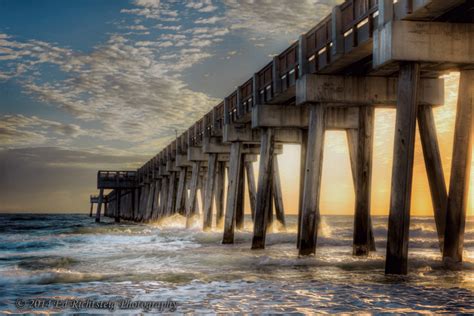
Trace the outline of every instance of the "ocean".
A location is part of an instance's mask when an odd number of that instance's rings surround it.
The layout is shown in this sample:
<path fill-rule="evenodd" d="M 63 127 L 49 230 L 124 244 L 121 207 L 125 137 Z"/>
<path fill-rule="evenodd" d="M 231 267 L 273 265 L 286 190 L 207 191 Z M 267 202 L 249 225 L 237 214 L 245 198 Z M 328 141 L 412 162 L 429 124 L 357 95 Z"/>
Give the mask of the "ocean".
<path fill-rule="evenodd" d="M 196 222 L 191 229 L 184 229 L 185 219 L 177 215 L 155 224 L 116 223 L 106 217 L 99 225 L 86 215 L 64 215 L 2 214 L 0 218 L 0 310 L 4 313 L 32 312 L 64 313 L 110 313 L 133 314 L 159 311 L 181 313 L 375 313 L 474 313 L 474 219 L 470 218 L 466 225 L 464 264 L 462 271 L 448 271 L 442 267 L 433 218 L 413 217 L 410 226 L 409 272 L 407 276 L 384 276 L 384 265 L 387 216 L 373 216 L 373 222 L 377 251 L 366 258 L 354 258 L 351 253 L 353 217 L 347 216 L 323 216 L 316 257 L 298 258 L 296 247 L 296 216 L 287 216 L 287 231 L 275 226 L 267 236 L 266 250 L 250 251 L 252 223 L 247 217 L 244 230 L 236 232 L 235 245 L 221 245 L 222 232 L 220 228 L 210 232 L 200 232 L 200 222 Z M 34 299 L 49 300 L 60 302 L 75 300 L 99 302 L 118 302 L 123 299 L 139 303 L 123 308 L 115 304 L 84 309 L 69 305 L 28 305 Z M 146 306 L 144 302 L 166 302 L 166 308 Z"/>

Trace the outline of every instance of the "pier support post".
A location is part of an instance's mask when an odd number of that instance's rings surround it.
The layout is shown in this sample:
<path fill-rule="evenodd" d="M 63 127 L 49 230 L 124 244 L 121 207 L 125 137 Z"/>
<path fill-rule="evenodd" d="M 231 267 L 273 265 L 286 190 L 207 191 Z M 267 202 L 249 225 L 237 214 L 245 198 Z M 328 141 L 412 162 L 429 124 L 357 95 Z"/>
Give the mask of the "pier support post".
<path fill-rule="evenodd" d="M 230 165 L 228 175 L 228 183 L 227 196 L 223 238 L 222 244 L 232 244 L 234 241 L 234 233 L 236 220 L 236 216 L 239 184 L 240 169 L 242 168 L 242 142 L 234 142 L 231 144 L 230 157 Z"/>
<path fill-rule="evenodd" d="M 297 229 L 297 249 L 301 248 L 300 247 L 301 229 L 302 207 L 303 205 L 304 185 L 305 170 L 306 162 L 307 148 L 308 132 L 307 130 L 301 130 L 302 134 L 302 138 L 300 148 L 300 169 L 299 192 L 298 210 Z"/>
<path fill-rule="evenodd" d="M 168 176 L 164 176 L 162 179 L 162 195 L 161 212 L 160 210 L 161 218 L 167 217 L 166 216 L 168 211 L 167 206 L 168 206 L 169 178 Z"/>
<path fill-rule="evenodd" d="M 179 174 L 178 186 L 176 195 L 176 199 L 175 212 L 179 214 L 184 215 L 185 213 L 185 207 L 186 185 L 185 181 L 186 183 L 187 167 L 182 167 Z"/>
<path fill-rule="evenodd" d="M 274 148 L 274 131 L 270 128 L 262 129 L 261 140 L 260 154 L 257 196 L 254 226 L 254 232 L 252 242 L 252 249 L 264 249 L 265 245 L 265 240 L 269 214 L 272 210 L 272 188 Z"/>
<path fill-rule="evenodd" d="M 147 197 L 147 201 L 145 211 L 144 220 L 145 222 L 149 221 L 151 217 L 153 204 L 153 200 L 155 193 L 155 182 L 153 181 L 152 180 L 150 185 L 149 183 L 149 193 Z"/>
<path fill-rule="evenodd" d="M 471 160 L 472 142 L 472 136 L 474 125 L 474 70 L 461 71 L 459 87 L 457 107 L 454 137 L 453 151 L 447 213 L 447 217 L 444 248 L 443 251 L 443 260 L 446 266 L 450 268 L 457 268 L 462 262 L 466 213 L 469 189 L 469 181 Z"/>
<path fill-rule="evenodd" d="M 320 212 L 319 208 L 321 184 L 323 159 L 324 140 L 325 132 L 325 121 L 326 109 L 324 104 L 311 105 L 309 116 L 309 124 L 307 148 L 307 152 L 305 166 L 304 187 L 301 224 L 301 232 L 299 254 L 304 255 L 315 254 L 316 250 L 317 237 L 320 220 Z"/>
<path fill-rule="evenodd" d="M 355 197 L 357 194 L 357 189 L 356 191 L 357 183 L 357 157 L 358 137 L 358 133 L 359 133 L 357 129 L 346 129 L 346 133 L 349 150 L 350 161 L 351 167 L 351 174 L 352 174 Z M 376 252 L 375 240 L 373 232 L 373 227 L 371 217 L 369 214 L 369 242 L 370 251 Z M 357 197 L 355 203 L 355 208 L 357 208 Z M 372 141 L 372 152 L 373 150 L 373 139 Z M 356 216 L 356 211 L 354 214 L 354 219 Z M 354 225 L 354 230 L 356 229 Z"/>
<path fill-rule="evenodd" d="M 92 217 L 93 209 L 93 204 L 95 203 L 91 202 L 90 205 L 91 203 L 90 208 L 90 215 L 88 216 Z"/>
<path fill-rule="evenodd" d="M 275 206 L 276 219 L 280 222 L 283 227 L 286 227 L 286 223 L 285 219 L 284 208 L 281 185 L 279 169 L 278 159 L 277 155 L 274 155 L 273 160 L 273 176 L 272 180 L 273 186 L 273 194 Z"/>
<path fill-rule="evenodd" d="M 153 202 L 152 213 L 151 220 L 155 220 L 159 219 L 159 203 L 161 188 L 161 179 L 156 179 L 155 182 L 155 186 Z"/>
<path fill-rule="evenodd" d="M 205 196 L 203 202 L 204 206 L 203 207 L 203 230 L 206 231 L 212 228 L 212 206 L 214 188 L 215 180 L 215 175 L 217 164 L 217 155 L 217 153 L 209 154 L 207 173 L 207 179 L 205 187 Z"/>
<path fill-rule="evenodd" d="M 425 166 L 429 182 L 430 189 L 435 221 L 437 230 L 440 249 L 443 253 L 444 236 L 446 227 L 447 192 L 438 142 L 436 132 L 435 122 L 433 115 L 432 106 L 428 105 L 420 105 L 418 111 L 418 124 L 423 151 Z"/>
<path fill-rule="evenodd" d="M 170 216 L 174 213 L 176 197 L 176 173 L 171 171 L 169 176 L 168 191 L 167 203 L 166 212 L 166 216 Z"/>
<path fill-rule="evenodd" d="M 196 202 L 196 198 L 198 186 L 198 181 L 200 170 L 200 161 L 196 161 L 192 163 L 192 171 L 190 187 L 190 192 L 189 197 L 187 201 L 186 208 L 186 228 L 189 228 L 191 225 L 191 218 L 194 214 L 195 206 Z"/>
<path fill-rule="evenodd" d="M 249 200 L 251 209 L 251 217 L 253 221 L 255 217 L 256 199 L 256 191 L 255 178 L 253 166 L 253 162 L 248 161 L 246 162 L 245 163 L 245 168 L 247 179 L 247 183 L 249 196 Z"/>
<path fill-rule="evenodd" d="M 219 226 L 221 225 L 224 214 L 224 193 L 225 171 L 225 163 L 223 162 L 218 162 L 217 165 L 217 170 L 215 175 L 216 177 L 215 183 L 216 187 L 215 192 L 216 216 L 216 225 Z"/>
<path fill-rule="evenodd" d="M 96 211 L 96 215 L 95 222 L 100 222 L 100 218 L 102 205 L 104 197 L 103 194 L 104 189 L 101 188 L 99 192 L 98 202 Z"/>
<path fill-rule="evenodd" d="M 244 172 L 245 170 L 243 165 L 242 164 L 239 170 L 238 185 L 237 205 L 236 210 L 236 228 L 240 230 L 243 229 L 244 225 L 244 214 L 245 196 L 244 192 L 245 184 L 245 174 Z M 243 154 L 242 160 L 245 160 Z"/>
<path fill-rule="evenodd" d="M 371 106 L 363 106 L 359 108 L 359 126 L 357 138 L 356 163 L 356 175 L 355 179 L 356 183 L 355 188 L 356 193 L 355 200 L 355 213 L 353 239 L 353 255 L 358 256 L 364 256 L 368 255 L 371 247 L 371 223 L 370 219 L 371 199 L 372 162 L 373 140 L 374 116 L 374 108 Z"/>
<path fill-rule="evenodd" d="M 410 209 L 413 169 L 416 125 L 416 120 L 418 104 L 417 96 L 418 92 L 418 86 L 420 75 L 420 67 L 418 63 L 412 62 L 400 64 L 397 103 L 395 133 L 391 187 L 390 210 L 388 228 L 387 246 L 385 270 L 386 274 L 407 274 L 407 266 L 409 235 Z"/>
<path fill-rule="evenodd" d="M 117 189 L 115 190 L 116 200 L 115 218 L 115 222 L 118 223 L 120 222 L 120 216 L 121 198 L 121 189 Z"/>

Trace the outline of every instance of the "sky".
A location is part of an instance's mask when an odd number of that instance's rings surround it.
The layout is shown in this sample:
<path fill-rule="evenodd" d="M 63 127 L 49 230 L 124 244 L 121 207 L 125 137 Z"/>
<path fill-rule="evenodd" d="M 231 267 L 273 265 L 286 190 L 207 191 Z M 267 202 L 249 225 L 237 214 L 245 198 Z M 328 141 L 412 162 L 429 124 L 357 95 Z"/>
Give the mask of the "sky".
<path fill-rule="evenodd" d="M 175 132 L 181 133 L 270 60 L 329 13 L 340 0 L 223 0 L 219 1 L 151 0 L 0 0 L 0 212 L 89 212 L 88 196 L 95 192 L 97 169 L 135 169 L 152 157 L 165 145 L 174 138 Z M 338 214 L 352 214 L 354 198 L 345 134 L 339 132 L 328 132 L 326 137 L 321 208 L 323 213 Z M 394 110 L 377 110 L 372 197 L 373 214 L 387 214 L 389 197 L 394 124 Z M 445 174 L 449 180 L 449 172 L 458 74 L 446 76 L 446 105 L 435 110 Z M 299 146 L 285 146 L 280 165 L 286 209 L 290 214 L 297 210 Z M 431 215 L 432 211 L 421 149 L 418 137 L 415 159 L 413 209 L 414 215 Z"/>

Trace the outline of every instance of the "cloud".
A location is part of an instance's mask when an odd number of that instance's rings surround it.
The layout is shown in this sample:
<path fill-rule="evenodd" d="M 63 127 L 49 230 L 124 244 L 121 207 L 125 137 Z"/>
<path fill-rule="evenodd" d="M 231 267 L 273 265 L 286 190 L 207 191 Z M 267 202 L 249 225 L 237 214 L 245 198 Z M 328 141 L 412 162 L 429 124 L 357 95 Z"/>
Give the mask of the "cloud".
<path fill-rule="evenodd" d="M 67 139 L 75 138 L 85 133 L 78 124 L 66 124 L 55 121 L 43 119 L 33 116 L 26 116 L 19 114 L 16 115 L 5 115 L 0 117 L 0 148 L 5 147 L 21 147 L 45 144 L 57 144 L 57 140 L 56 137 Z"/>
<path fill-rule="evenodd" d="M 301 0 L 297 1 L 291 0 L 273 0 L 259 1 L 237 0 L 223 0 L 226 8 L 225 12 L 226 18 L 225 20 L 229 28 L 236 30 L 239 29 L 256 34 L 278 35 L 285 34 L 295 35 L 308 30 L 315 25 L 319 21 L 330 13 L 333 6 L 344 1 L 341 0 Z"/>

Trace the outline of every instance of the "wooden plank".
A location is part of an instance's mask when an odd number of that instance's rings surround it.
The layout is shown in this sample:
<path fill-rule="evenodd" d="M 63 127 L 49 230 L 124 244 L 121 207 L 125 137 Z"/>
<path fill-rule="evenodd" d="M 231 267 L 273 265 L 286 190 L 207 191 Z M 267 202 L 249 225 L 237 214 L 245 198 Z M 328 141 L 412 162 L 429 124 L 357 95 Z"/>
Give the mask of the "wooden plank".
<path fill-rule="evenodd" d="M 103 193 L 104 189 L 101 188 L 99 191 L 99 199 L 97 207 L 96 214 L 95 222 L 100 222 L 101 209 L 103 201 Z"/>
<path fill-rule="evenodd" d="M 300 245 L 301 222 L 302 214 L 303 197 L 304 189 L 304 185 L 305 169 L 307 149 L 308 131 L 306 130 L 302 130 L 302 141 L 300 145 L 300 169 L 299 192 L 298 211 L 297 234 L 297 249 L 299 249 Z"/>
<path fill-rule="evenodd" d="M 247 184 L 249 196 L 251 211 L 251 217 L 253 221 L 255 216 L 256 200 L 256 188 L 254 171 L 253 164 L 252 162 L 245 162 L 245 168 L 247 179 Z"/>
<path fill-rule="evenodd" d="M 466 210 L 468 197 L 472 144 L 472 131 L 474 124 L 474 70 L 461 71 L 459 88 L 453 147 L 453 155 L 451 169 L 451 174 L 449 191 L 445 240 L 443 252 L 443 261 L 447 267 L 455 267 L 462 262 L 463 247 L 466 216 Z"/>
<path fill-rule="evenodd" d="M 225 217 L 224 225 L 223 244 L 232 244 L 234 241 L 234 234 L 238 193 L 238 187 L 240 171 L 242 163 L 242 142 L 234 142 L 231 144 L 230 165 L 228 175 L 228 182 L 227 197 Z"/>
<path fill-rule="evenodd" d="M 443 171 L 441 157 L 437 137 L 435 123 L 431 106 L 421 105 L 420 104 L 418 112 L 418 124 L 423 151 L 424 160 L 430 188 L 435 220 L 438 236 L 439 244 L 441 252 L 443 251 L 444 235 L 446 227 L 447 195 L 446 185 Z"/>
<path fill-rule="evenodd" d="M 353 254 L 357 256 L 365 256 L 369 254 L 370 248 L 370 214 L 372 166 L 373 137 L 374 121 L 374 108 L 370 106 L 365 106 L 360 108 L 359 115 L 359 125 L 357 141 L 356 178 L 356 183 L 355 188 L 356 192 L 355 211 L 354 225 L 353 246 Z"/>
<path fill-rule="evenodd" d="M 418 63 L 413 62 L 400 65 L 398 96 L 395 131 L 394 150 L 391 187 L 390 212 L 389 217 L 386 260 L 385 269 L 385 274 L 407 274 L 407 268 L 409 233 L 410 209 L 415 141 L 416 119 L 418 103 L 417 97 L 420 72 L 420 67 Z"/>
<path fill-rule="evenodd" d="M 257 196 L 254 225 L 254 232 L 252 242 L 252 249 L 263 249 L 265 246 L 265 241 L 268 219 L 269 206 L 272 202 L 271 188 L 273 175 L 274 141 L 274 132 L 272 128 L 261 129 L 261 143 L 258 180 Z"/>
<path fill-rule="evenodd" d="M 309 255 L 316 253 L 316 248 L 318 229 L 320 222 L 320 212 L 319 207 L 322 171 L 324 145 L 325 125 L 325 106 L 321 104 L 311 106 L 310 113 L 310 120 L 308 133 L 307 152 L 305 167 L 304 188 L 302 208 L 301 229 L 299 255 Z"/>
<path fill-rule="evenodd" d="M 274 155 L 273 160 L 273 176 L 272 180 L 273 188 L 273 195 L 275 207 L 276 215 L 276 219 L 280 222 L 283 227 L 286 227 L 286 223 L 285 219 L 284 208 L 282 193 L 281 183 L 279 170 L 278 157 L 277 155 Z"/>
<path fill-rule="evenodd" d="M 186 228 L 189 228 L 191 224 L 191 218 L 194 214 L 193 210 L 194 210 L 195 205 L 198 186 L 198 181 L 200 169 L 200 161 L 194 161 L 196 162 L 192 162 L 192 173 L 190 185 L 190 192 L 189 197 L 187 201 L 186 208 Z"/>
<path fill-rule="evenodd" d="M 177 192 L 176 196 L 175 213 L 177 213 L 183 215 L 185 214 L 185 208 L 186 182 L 187 167 L 182 167 L 180 171 L 179 176 Z"/>
<path fill-rule="evenodd" d="M 218 162 L 215 176 L 216 176 L 215 184 L 216 186 L 215 193 L 216 215 L 216 226 L 220 226 L 224 215 L 224 193 L 225 171 L 225 163 L 223 162 Z"/>
<path fill-rule="evenodd" d="M 205 187 L 205 192 L 203 212 L 203 230 L 206 231 L 212 229 L 212 206 L 213 196 L 215 181 L 215 176 L 217 165 L 217 154 L 215 153 L 213 154 L 209 154 L 208 166 L 207 173 L 207 179 Z"/>

